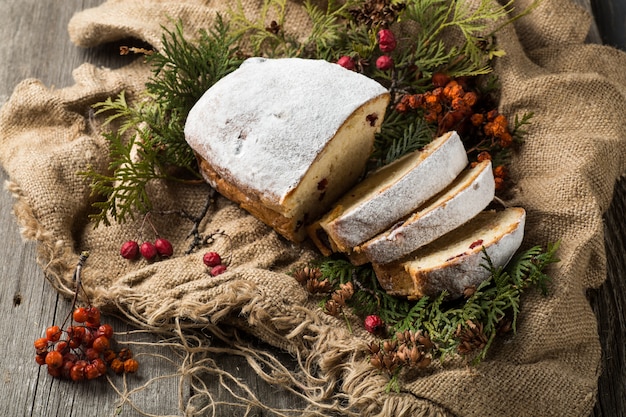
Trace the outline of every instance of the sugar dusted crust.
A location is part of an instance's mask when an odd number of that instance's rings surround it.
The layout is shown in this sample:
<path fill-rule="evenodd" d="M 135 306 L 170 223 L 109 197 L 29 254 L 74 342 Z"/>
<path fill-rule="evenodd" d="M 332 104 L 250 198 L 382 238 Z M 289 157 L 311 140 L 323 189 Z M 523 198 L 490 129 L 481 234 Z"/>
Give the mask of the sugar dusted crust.
<path fill-rule="evenodd" d="M 419 206 L 449 185 L 466 166 L 468 162 L 466 151 L 460 138 L 456 132 L 448 132 L 435 140 L 422 149 L 405 156 L 371 174 L 342 197 L 331 211 L 319 222 L 335 251 L 349 252 L 355 247 L 389 227 L 398 220 L 416 210 Z"/>
<path fill-rule="evenodd" d="M 419 249 L 399 261 L 386 264 L 373 264 L 374 270 L 381 285 L 389 294 L 411 298 L 420 298 L 426 295 L 437 296 L 445 290 L 450 298 L 457 298 L 462 296 L 466 288 L 478 285 L 490 276 L 485 266 L 484 250 L 495 267 L 504 267 L 519 248 L 523 240 L 526 214 L 524 208 L 508 208 L 500 212 L 490 211 L 482 212 L 466 224 L 430 244 Z"/>
<path fill-rule="evenodd" d="M 355 183 L 362 174 L 373 147 L 374 136 L 383 121 L 390 95 L 385 88 L 369 78 L 322 60 L 252 58 L 248 60 L 236 71 L 222 79 L 206 92 L 190 112 L 185 127 L 185 138 L 198 156 L 203 174 L 215 188 L 291 240 L 302 241 L 306 236 L 304 225 L 321 216 L 333 202 Z"/>

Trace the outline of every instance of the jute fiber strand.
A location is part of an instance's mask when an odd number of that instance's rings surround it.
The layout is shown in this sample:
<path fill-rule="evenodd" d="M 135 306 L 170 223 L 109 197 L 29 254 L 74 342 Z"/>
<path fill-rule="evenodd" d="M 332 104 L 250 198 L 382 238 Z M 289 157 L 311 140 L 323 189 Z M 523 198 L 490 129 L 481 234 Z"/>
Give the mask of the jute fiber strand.
<path fill-rule="evenodd" d="M 561 240 L 560 263 L 549 271 L 553 278 L 548 298 L 533 291 L 524 296 L 517 333 L 495 343 L 487 360 L 474 368 L 454 359 L 402 379 L 400 392 L 385 393 L 388 378 L 369 365 L 364 346 L 372 339 L 353 316 L 350 332 L 344 321 L 327 316 L 287 272 L 317 256 L 312 248 L 287 243 L 265 226 L 222 197 L 215 197 L 200 231 L 215 236 L 206 248 L 228 256 L 229 271 L 215 278 L 208 275 L 201 259 L 204 250 L 186 255 L 192 222 L 176 213 L 200 214 L 210 193 L 207 185 L 151 184 L 148 190 L 155 205 L 151 218 L 159 233 L 172 241 L 176 252 L 171 259 L 153 263 L 124 261 L 118 254 L 121 243 L 137 235 L 141 220 L 95 228 L 86 218 L 93 200 L 87 181 L 76 173 L 92 166 L 104 172 L 108 164 L 107 143 L 100 133 L 101 120 L 91 117 L 90 106 L 124 90 L 131 99 L 142 90 L 150 69 L 140 59 L 119 71 L 84 65 L 74 71 L 74 86 L 54 91 L 35 80 L 24 80 L 0 111 L 0 161 L 10 178 L 7 188 L 16 196 L 15 213 L 26 237 L 38 241 L 39 261 L 59 292 L 68 295 L 73 291 L 72 274 L 81 250 L 91 251 L 83 273 L 85 287 L 95 305 L 124 315 L 146 329 L 173 329 L 175 324 L 190 331 L 195 325 L 216 333 L 234 326 L 298 357 L 303 367 L 280 380 L 308 394 L 310 413 L 381 416 L 587 416 L 593 407 L 601 354 L 595 318 L 585 297 L 585 289 L 600 286 L 606 276 L 602 216 L 611 201 L 613 186 L 626 169 L 626 55 L 608 47 L 584 44 L 591 17 L 568 0 L 544 0 L 533 13 L 498 32 L 497 43 L 507 52 L 494 66 L 502 86 L 500 110 L 511 118 L 534 112 L 527 140 L 510 169 L 515 184 L 510 203 L 528 210 L 525 247 Z M 227 8 L 221 3 L 117 0 L 76 14 L 69 25 L 70 38 L 82 47 L 133 37 L 159 47 L 162 29 L 180 17 L 188 35 L 209 26 L 215 12 Z M 299 2 L 290 4 L 290 29 L 305 34 L 307 22 Z M 514 5 L 518 12 L 530 4 L 530 0 L 518 0 Z M 260 5 L 247 1 L 246 10 L 254 11 Z M 193 414 L 193 403 L 180 413 Z"/>

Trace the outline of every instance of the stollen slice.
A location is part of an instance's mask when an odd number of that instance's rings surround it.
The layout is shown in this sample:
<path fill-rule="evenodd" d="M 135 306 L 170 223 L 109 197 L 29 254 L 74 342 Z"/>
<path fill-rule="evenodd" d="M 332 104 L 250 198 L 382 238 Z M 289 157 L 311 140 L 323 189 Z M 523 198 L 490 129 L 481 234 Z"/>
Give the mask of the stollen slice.
<path fill-rule="evenodd" d="M 399 222 L 383 233 L 354 248 L 355 252 L 373 263 L 384 264 L 397 260 L 464 224 L 486 208 L 495 196 L 495 183 L 491 165 L 491 161 L 484 161 L 460 174 L 451 185 L 403 221 Z"/>
<path fill-rule="evenodd" d="M 478 285 L 490 277 L 486 255 L 494 267 L 504 267 L 519 249 L 523 239 L 526 214 L 524 208 L 515 207 L 497 211 L 489 210 L 480 213 L 467 223 L 398 261 L 386 264 L 372 264 L 380 285 L 390 294 L 415 299 L 425 296 L 437 296 L 446 290 L 449 299 L 460 298 L 466 289 Z"/>
<path fill-rule="evenodd" d="M 400 219 L 408 215 L 451 183 L 468 164 L 466 150 L 457 132 L 451 131 L 437 138 L 423 148 L 415 151 L 375 171 L 354 187 L 334 205 L 330 212 L 308 229 L 311 238 L 325 255 L 335 252 L 349 252 L 355 247 L 388 228 Z"/>

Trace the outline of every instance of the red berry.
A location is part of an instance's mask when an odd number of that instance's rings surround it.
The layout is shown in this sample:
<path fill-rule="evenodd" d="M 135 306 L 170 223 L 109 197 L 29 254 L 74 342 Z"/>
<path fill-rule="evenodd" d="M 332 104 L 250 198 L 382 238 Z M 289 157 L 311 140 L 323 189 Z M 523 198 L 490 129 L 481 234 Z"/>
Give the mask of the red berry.
<path fill-rule="evenodd" d="M 173 255 L 173 249 L 172 245 L 167 239 L 161 238 L 157 238 L 154 243 L 154 245 L 159 256 L 164 257 L 169 257 Z"/>
<path fill-rule="evenodd" d="M 55 342 L 59 340 L 61 336 L 61 330 L 59 326 L 53 325 L 55 326 L 51 326 L 46 329 L 46 337 L 48 341 Z"/>
<path fill-rule="evenodd" d="M 41 366 L 45 364 L 45 360 L 47 355 L 47 352 L 43 352 L 45 353 L 37 354 L 35 357 L 36 363 Z"/>
<path fill-rule="evenodd" d="M 105 374 L 107 369 L 105 362 L 101 358 L 97 358 L 92 361 L 92 364 L 96 366 L 101 375 Z"/>
<path fill-rule="evenodd" d="M 73 320 L 79 323 L 83 323 L 88 320 L 88 316 L 87 309 L 83 307 L 77 307 L 73 313 Z"/>
<path fill-rule="evenodd" d="M 47 368 L 47 373 L 53 377 L 61 377 L 62 375 L 62 366 L 60 366 L 57 368 L 53 368 L 49 366 Z"/>
<path fill-rule="evenodd" d="M 139 246 L 137 242 L 131 240 L 124 243 L 121 248 L 120 251 L 121 256 L 126 259 L 132 260 L 137 258 L 139 254 Z"/>
<path fill-rule="evenodd" d="M 84 353 L 85 358 L 90 361 L 100 357 L 100 352 L 93 347 L 90 348 L 86 349 Z"/>
<path fill-rule="evenodd" d="M 219 264 L 211 268 L 210 273 L 212 276 L 216 276 L 221 274 L 225 272 L 227 268 L 226 265 L 223 264 Z"/>
<path fill-rule="evenodd" d="M 447 75 L 443 73 L 437 72 L 432 75 L 432 83 L 434 87 L 445 87 L 451 80 L 451 78 Z"/>
<path fill-rule="evenodd" d="M 70 360 L 65 360 L 62 367 L 62 376 L 66 378 L 71 379 L 71 370 L 75 364 L 75 362 Z"/>
<path fill-rule="evenodd" d="M 88 307 L 87 310 L 87 327 L 97 327 L 100 325 L 101 315 L 100 311 L 98 308 L 94 307 Z"/>
<path fill-rule="evenodd" d="M 354 60 L 349 56 L 343 55 L 345 56 L 342 56 L 338 59 L 337 64 L 349 70 L 354 70 L 356 66 L 355 65 Z"/>
<path fill-rule="evenodd" d="M 204 254 L 203 259 L 204 264 L 208 267 L 214 267 L 221 264 L 222 261 L 220 255 L 216 252 L 208 252 Z"/>
<path fill-rule="evenodd" d="M 104 336 L 96 337 L 92 344 L 92 348 L 98 352 L 102 352 L 109 348 L 110 347 L 110 343 L 108 338 Z"/>
<path fill-rule="evenodd" d="M 391 30 L 387 29 L 382 29 L 377 34 L 379 45 L 380 50 L 384 52 L 392 52 L 397 47 L 397 42 L 395 36 Z"/>
<path fill-rule="evenodd" d="M 127 373 L 135 373 L 138 369 L 139 366 L 138 362 L 134 359 L 129 359 L 125 361 L 124 360 L 123 366 L 124 364 L 124 371 Z"/>
<path fill-rule="evenodd" d="M 81 341 L 81 345 L 82 345 L 87 348 L 92 347 L 93 342 L 95 338 L 92 332 L 91 331 L 87 331 L 89 332 L 86 332 Z"/>
<path fill-rule="evenodd" d="M 34 341 L 34 346 L 37 352 L 40 353 L 46 351 L 48 346 L 48 339 L 45 337 L 43 337 L 38 339 Z"/>
<path fill-rule="evenodd" d="M 60 352 L 56 351 L 50 351 L 46 356 L 45 361 L 46 365 L 50 368 L 60 368 L 63 364 L 63 356 Z"/>
<path fill-rule="evenodd" d="M 66 341 L 60 341 L 56 344 L 55 349 L 55 350 L 63 354 L 65 354 L 68 350 L 68 342 Z"/>
<path fill-rule="evenodd" d="M 370 333 L 375 334 L 379 334 L 384 328 L 384 324 L 381 318 L 377 315 L 370 315 L 365 318 L 364 322 L 364 326 L 366 330 Z"/>
<path fill-rule="evenodd" d="M 390 57 L 386 55 L 381 55 L 376 61 L 376 68 L 382 71 L 385 71 L 390 69 L 393 68 L 394 64 L 393 59 Z"/>
<path fill-rule="evenodd" d="M 142 256 L 146 259 L 150 261 L 154 259 L 157 255 L 157 250 L 154 244 L 150 242 L 146 241 L 147 242 L 142 243 L 140 247 L 140 252 Z"/>
<path fill-rule="evenodd" d="M 113 337 L 113 329 L 111 325 L 109 324 L 102 324 L 98 329 L 96 333 L 98 337 L 99 336 L 104 336 L 110 339 Z"/>
<path fill-rule="evenodd" d="M 85 378 L 84 371 L 85 366 L 84 361 L 79 361 L 71 368 L 70 373 L 70 378 L 74 381 L 79 381 L 84 379 Z"/>
<path fill-rule="evenodd" d="M 87 364 L 84 369 L 85 378 L 89 380 L 94 379 L 102 375 L 99 373 L 97 366 L 93 364 Z"/>

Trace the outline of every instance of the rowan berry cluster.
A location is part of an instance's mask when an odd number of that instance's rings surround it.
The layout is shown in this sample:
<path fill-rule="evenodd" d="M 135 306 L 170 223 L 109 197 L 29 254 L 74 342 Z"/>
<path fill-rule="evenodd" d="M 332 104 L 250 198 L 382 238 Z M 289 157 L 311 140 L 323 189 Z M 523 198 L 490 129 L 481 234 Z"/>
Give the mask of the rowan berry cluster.
<path fill-rule="evenodd" d="M 417 94 L 404 94 L 395 105 L 395 110 L 400 113 L 419 112 L 423 115 L 424 120 L 436 126 L 437 136 L 451 130 L 456 130 L 464 140 L 471 160 L 477 162 L 487 159 L 495 161 L 495 156 L 510 149 L 514 144 L 514 139 L 509 127 L 507 118 L 492 107 L 490 99 L 481 94 L 470 85 L 470 80 L 464 78 L 460 79 L 451 79 L 444 74 L 435 73 L 432 78 L 433 89 Z M 494 175 L 496 179 L 496 189 L 500 190 L 504 188 L 507 175 L 506 167 L 502 164 L 494 164 Z"/>
<path fill-rule="evenodd" d="M 71 324 L 64 330 L 56 324 L 47 328 L 45 336 L 35 340 L 34 345 L 36 352 L 35 360 L 41 366 L 46 365 L 48 372 L 51 376 L 75 381 L 90 380 L 95 379 L 105 374 L 109 368 L 118 374 L 123 372 L 132 373 L 137 372 L 139 364 L 132 356 L 132 352 L 128 349 L 123 349 L 117 354 L 111 347 L 113 340 L 113 329 L 111 325 L 101 323 L 101 314 L 99 309 L 91 307 L 78 307 L 73 311 Z"/>
<path fill-rule="evenodd" d="M 149 261 L 154 261 L 157 257 L 164 258 L 170 258 L 173 254 L 173 246 L 169 240 L 160 237 L 156 229 L 149 218 L 149 212 L 144 218 L 141 228 L 143 229 L 144 223 L 147 221 L 151 227 L 156 237 L 154 242 L 145 240 L 141 245 L 135 240 L 130 240 L 123 243 L 120 249 L 120 254 L 124 259 L 135 260 L 140 256 Z"/>

